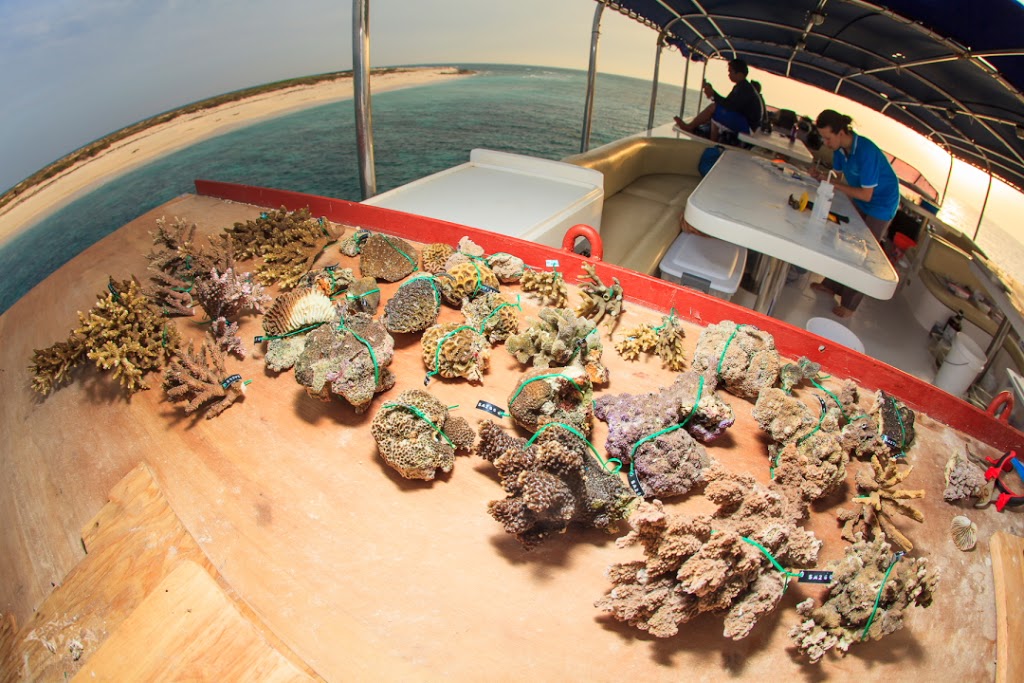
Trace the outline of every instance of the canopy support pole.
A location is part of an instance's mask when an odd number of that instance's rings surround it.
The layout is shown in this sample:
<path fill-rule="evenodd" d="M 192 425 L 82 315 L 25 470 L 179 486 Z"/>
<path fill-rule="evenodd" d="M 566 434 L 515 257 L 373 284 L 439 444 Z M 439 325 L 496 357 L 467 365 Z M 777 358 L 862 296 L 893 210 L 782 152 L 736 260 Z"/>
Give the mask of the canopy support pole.
<path fill-rule="evenodd" d="M 954 155 L 950 151 L 950 160 L 948 173 L 942 193 L 941 197 L 939 199 L 939 203 L 940 205 L 945 201 L 946 195 L 948 191 L 955 160 Z M 949 152 L 948 146 L 946 148 Z"/>
<path fill-rule="evenodd" d="M 376 186 L 372 121 L 372 110 L 369 83 L 369 0 L 353 0 L 352 28 L 353 72 L 354 99 L 357 147 L 362 199 L 370 198 L 376 194 Z"/>
<path fill-rule="evenodd" d="M 975 231 L 972 239 L 976 242 L 979 234 L 982 221 L 984 216 L 991 190 L 993 177 L 990 166 L 988 172 L 988 181 L 985 196 L 982 204 Z"/>
<path fill-rule="evenodd" d="M 653 130 L 659 83 L 660 62 L 664 44 L 665 33 L 661 32 L 658 37 L 652 82 L 652 86 L 647 127 L 647 131 Z"/>
<path fill-rule="evenodd" d="M 685 57 L 686 63 L 685 63 L 683 87 L 679 113 L 680 118 L 685 118 L 685 107 L 687 98 L 688 86 L 688 81 L 691 59 L 689 52 Z"/>
<path fill-rule="evenodd" d="M 580 153 L 588 152 L 591 132 L 591 125 L 596 77 L 598 44 L 600 33 L 600 25 L 604 7 L 604 3 L 597 3 L 593 20 L 585 105 L 583 127 L 581 138 Z"/>

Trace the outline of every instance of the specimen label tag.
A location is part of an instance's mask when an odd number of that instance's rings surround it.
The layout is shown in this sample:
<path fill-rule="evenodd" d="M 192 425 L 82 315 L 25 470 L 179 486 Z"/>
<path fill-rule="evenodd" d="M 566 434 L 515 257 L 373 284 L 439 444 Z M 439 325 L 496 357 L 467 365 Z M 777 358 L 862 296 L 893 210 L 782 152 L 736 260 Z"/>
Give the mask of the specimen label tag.
<path fill-rule="evenodd" d="M 226 389 L 236 382 L 241 381 L 242 377 L 240 374 L 235 374 L 230 376 L 221 382 L 222 388 Z"/>
<path fill-rule="evenodd" d="M 488 293 L 496 293 L 500 291 L 490 286 L 481 284 L 478 288 L 481 292 Z"/>
<path fill-rule="evenodd" d="M 263 342 L 264 338 L 261 336 L 257 336 L 255 337 L 254 338 L 254 344 L 259 344 Z"/>
<path fill-rule="evenodd" d="M 546 260 L 546 267 L 552 268 L 556 268 L 560 265 L 558 260 L 553 259 L 550 259 Z"/>
<path fill-rule="evenodd" d="M 827 584 L 832 581 L 833 571 L 805 570 L 800 570 L 799 575 L 798 582 L 803 583 Z"/>
<path fill-rule="evenodd" d="M 631 467 L 627 474 L 627 478 L 631 487 L 636 494 L 641 497 L 645 497 L 645 492 L 638 478 L 634 468 Z"/>
<path fill-rule="evenodd" d="M 486 401 L 481 400 L 477 402 L 476 408 L 500 417 L 505 417 L 507 413 L 504 409 L 496 405 Z"/>

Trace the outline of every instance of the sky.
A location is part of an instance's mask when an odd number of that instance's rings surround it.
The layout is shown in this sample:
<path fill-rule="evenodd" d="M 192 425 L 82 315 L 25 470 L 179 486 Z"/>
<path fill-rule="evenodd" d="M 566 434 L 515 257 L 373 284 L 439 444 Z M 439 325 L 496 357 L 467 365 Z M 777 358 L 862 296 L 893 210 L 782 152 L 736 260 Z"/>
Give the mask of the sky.
<path fill-rule="evenodd" d="M 51 162 L 100 137 L 152 115 L 218 94 L 278 80 L 351 68 L 351 1 L 341 0 L 0 0 L 0 145 L 0 191 L 10 187 Z M 595 3 L 582 0 L 520 0 L 502 3 L 477 0 L 370 0 L 370 62 L 372 66 L 451 63 L 502 63 L 543 65 L 587 70 Z M 755 70 L 751 74 L 763 82 L 766 102 L 812 116 L 827 106 L 846 112 L 884 148 L 919 166 L 940 190 L 949 167 L 948 157 L 937 147 L 871 111 L 812 88 L 791 84 Z M 604 11 L 598 57 L 599 71 L 650 79 L 654 69 L 655 33 L 613 11 Z M 966 203 L 980 205 L 984 192 L 980 173 L 960 165 L 954 176 Z M 662 54 L 661 81 L 681 85 L 684 62 L 677 51 Z M 999 205 L 1009 201 L 1017 216 L 1024 212 L 1024 197 L 997 187 L 992 198 Z M 722 63 L 713 62 L 707 76 L 721 90 L 729 86 Z M 691 87 L 699 87 L 702 71 L 691 68 Z"/>

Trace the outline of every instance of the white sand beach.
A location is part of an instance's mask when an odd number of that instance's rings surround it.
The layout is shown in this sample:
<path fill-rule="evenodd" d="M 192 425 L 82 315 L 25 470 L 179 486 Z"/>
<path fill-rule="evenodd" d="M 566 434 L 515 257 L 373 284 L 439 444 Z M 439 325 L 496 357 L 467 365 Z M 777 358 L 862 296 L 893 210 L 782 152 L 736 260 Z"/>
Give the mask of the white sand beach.
<path fill-rule="evenodd" d="M 5 242 L 21 230 L 97 186 L 159 157 L 212 137 L 273 117 L 310 107 L 353 97 L 353 78 L 347 75 L 334 80 L 269 92 L 178 117 L 171 121 L 148 128 L 107 148 L 97 155 L 72 167 L 25 192 L 14 201 L 0 209 L 0 245 Z M 465 75 L 453 67 L 424 67 L 372 74 L 370 80 L 371 93 L 422 85 L 444 79 L 460 78 Z"/>

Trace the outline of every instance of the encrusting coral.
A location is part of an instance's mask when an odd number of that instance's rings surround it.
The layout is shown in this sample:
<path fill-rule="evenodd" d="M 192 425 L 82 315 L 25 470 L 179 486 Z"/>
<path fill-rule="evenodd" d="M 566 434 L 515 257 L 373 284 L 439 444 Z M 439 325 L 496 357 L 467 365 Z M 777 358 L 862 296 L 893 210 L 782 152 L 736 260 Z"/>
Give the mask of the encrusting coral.
<path fill-rule="evenodd" d="M 351 404 L 357 413 L 365 412 L 376 393 L 385 391 L 394 386 L 395 376 L 388 367 L 392 361 L 394 353 L 394 341 L 383 326 L 367 314 L 361 313 L 349 317 L 338 325 L 324 325 L 307 334 L 305 346 L 294 366 L 296 382 L 305 387 L 308 395 L 328 402 L 334 395 L 343 398 Z"/>
<path fill-rule="evenodd" d="M 985 470 L 967 458 L 967 453 L 957 450 L 948 459 L 944 469 L 944 475 L 946 487 L 943 493 L 944 500 L 950 503 L 969 498 L 974 498 L 980 495 L 986 484 Z"/>
<path fill-rule="evenodd" d="M 520 322 L 518 312 L 522 306 L 518 303 L 512 304 L 501 292 L 487 292 L 480 296 L 464 302 L 462 311 L 466 318 L 467 324 L 484 334 L 491 343 L 504 343 L 510 335 L 518 333 Z"/>
<path fill-rule="evenodd" d="M 358 228 L 348 237 L 342 241 L 339 247 L 339 251 L 343 254 L 350 257 L 355 257 L 360 255 L 362 246 L 372 233 L 368 230 Z"/>
<path fill-rule="evenodd" d="M 447 378 L 464 377 L 473 382 L 481 382 L 484 372 L 488 369 L 491 348 L 485 337 L 476 330 L 468 326 L 457 323 L 445 323 L 432 326 L 424 332 L 421 341 L 423 361 L 428 370 L 428 377 L 436 375 Z"/>
<path fill-rule="evenodd" d="M 758 484 L 752 477 L 729 473 L 716 465 L 705 471 L 705 495 L 718 507 L 713 514 L 694 517 L 667 514 L 660 501 L 642 502 L 628 519 L 633 531 L 615 542 L 620 547 L 641 544 L 645 559 L 613 565 L 607 570 L 613 588 L 594 605 L 617 618 L 660 638 L 675 636 L 683 624 L 704 613 L 724 614 L 724 636 L 737 640 L 747 636 L 761 616 L 777 607 L 785 590 L 787 578 L 773 564 L 768 555 L 782 566 L 813 567 L 821 544 L 812 533 L 796 525 L 799 515 L 784 494 Z"/>
<path fill-rule="evenodd" d="M 476 435 L 464 418 L 452 416 L 444 404 L 425 391 L 414 389 L 402 392 L 396 399 L 381 406 L 371 423 L 371 431 L 383 459 L 406 479 L 433 480 L 438 470 L 446 473 L 452 470 L 456 450 L 471 450 Z"/>
<path fill-rule="evenodd" d="M 606 285 L 596 273 L 596 268 L 592 264 L 584 262 L 582 266 L 586 274 L 576 277 L 583 284 L 579 287 L 582 300 L 575 310 L 576 315 L 592 320 L 596 326 L 604 323 L 606 330 L 611 334 L 622 312 L 623 300 L 623 290 L 618 278 L 613 277 L 613 285 Z"/>
<path fill-rule="evenodd" d="M 573 311 L 563 308 L 541 308 L 538 319 L 530 319 L 527 329 L 520 333 L 508 337 L 505 344 L 506 350 L 517 358 L 520 363 L 533 365 L 540 368 L 553 367 L 565 367 L 573 363 L 584 368 L 594 384 L 605 384 L 608 380 L 608 372 L 601 359 L 603 347 L 593 322 L 577 316 Z"/>
<path fill-rule="evenodd" d="M 663 317 L 661 324 L 657 326 L 646 323 L 625 332 L 623 337 L 614 345 L 617 351 L 625 360 L 636 360 L 640 353 L 654 353 L 661 358 L 663 367 L 675 372 L 683 371 L 686 364 L 686 354 L 683 344 L 685 333 L 681 322 L 673 313 Z"/>
<path fill-rule="evenodd" d="M 450 267 L 445 271 L 439 274 L 437 280 L 442 295 L 447 303 L 453 306 L 461 306 L 464 299 L 471 299 L 491 290 L 497 290 L 499 286 L 498 279 L 488 266 L 480 260 L 469 260 Z"/>
<path fill-rule="evenodd" d="M 601 395 L 595 402 L 595 415 L 610 425 L 606 448 L 611 456 L 628 463 L 631 451 L 637 442 L 659 431 L 678 424 L 684 424 L 687 432 L 705 442 L 713 441 L 735 422 L 735 415 L 730 405 L 722 400 L 713 389 L 706 385 L 698 374 L 691 371 L 677 376 L 672 385 L 644 394 Z"/>
<path fill-rule="evenodd" d="M 854 509 L 839 508 L 837 516 L 844 525 L 841 537 L 852 542 L 859 535 L 872 540 L 883 534 L 906 551 L 913 550 L 913 543 L 895 526 L 895 518 L 898 514 L 922 523 L 925 519 L 921 512 L 903 501 L 924 498 L 925 490 L 909 490 L 896 488 L 912 473 L 913 466 L 900 468 L 894 460 L 883 464 L 877 455 L 872 455 L 870 469 L 862 467 L 858 472 L 855 479 L 860 495 L 853 500 L 860 505 Z"/>
<path fill-rule="evenodd" d="M 397 237 L 391 237 L 378 233 L 371 233 L 362 244 L 359 259 L 360 272 L 363 277 L 371 277 L 389 282 L 395 282 L 406 277 L 416 270 L 419 257 L 418 251 L 409 243 Z"/>
<path fill-rule="evenodd" d="M 206 419 L 214 418 L 243 396 L 245 384 L 239 374 L 228 375 L 225 366 L 225 356 L 213 338 L 207 335 L 197 352 L 192 342 L 172 357 L 164 373 L 164 387 L 167 397 L 174 402 L 187 401 L 184 409 L 186 414 L 191 414 L 212 401 L 217 401 L 209 405 L 206 411 Z"/>
<path fill-rule="evenodd" d="M 787 363 L 781 366 L 780 371 L 780 384 L 783 391 L 788 394 L 796 387 L 800 385 L 803 381 L 816 381 L 821 369 L 820 364 L 811 361 L 805 357 L 800 357 L 796 363 Z"/>
<path fill-rule="evenodd" d="M 441 306 L 441 299 L 437 284 L 431 276 L 419 276 L 402 283 L 385 305 L 381 321 L 390 333 L 412 333 L 421 332 L 437 322 Z"/>
<path fill-rule="evenodd" d="M 523 278 L 525 270 L 525 263 L 521 258 L 504 252 L 498 252 L 486 258 L 486 262 L 501 283 L 511 283 L 518 282 Z"/>
<path fill-rule="evenodd" d="M 142 376 L 148 371 L 160 368 L 166 359 L 178 349 L 179 335 L 174 325 L 163 316 L 160 308 L 144 294 L 136 280 L 116 282 L 110 277 L 107 289 L 97 296 L 97 303 L 86 313 L 78 312 L 79 326 L 73 330 L 67 340 L 47 348 L 34 350 L 32 365 L 33 379 L 32 386 L 39 393 L 47 395 L 57 386 L 69 380 L 71 370 L 86 358 L 93 360 L 98 368 L 112 372 L 129 394 L 148 388 Z"/>
<path fill-rule="evenodd" d="M 915 413 L 895 398 L 881 390 L 877 390 L 873 404 L 865 417 L 853 420 L 843 428 L 845 445 L 857 457 L 866 458 L 877 454 L 883 463 L 902 455 L 911 447 L 915 437 Z"/>
<path fill-rule="evenodd" d="M 927 559 L 902 557 L 902 553 L 892 554 L 890 546 L 881 536 L 869 542 L 859 536 L 840 560 L 828 564 L 826 568 L 833 572 L 826 601 L 817 608 L 811 597 L 796 606 L 804 621 L 791 629 L 790 634 L 798 649 L 815 664 L 830 650 L 834 649 L 845 655 L 852 644 L 868 639 L 877 640 L 902 628 L 906 610 L 915 605 L 927 608 L 930 604 L 937 585 L 937 575 L 928 566 Z"/>
<path fill-rule="evenodd" d="M 522 376 L 516 387 L 510 395 L 508 405 L 510 414 L 517 424 L 532 432 L 550 421 L 568 424 L 587 436 L 591 433 L 593 410 L 593 386 L 583 368 L 569 367 L 556 371 L 540 368 L 528 369 Z"/>
<path fill-rule="evenodd" d="M 490 502 L 488 512 L 527 549 L 535 547 L 553 534 L 564 533 L 573 522 L 612 533 L 626 516 L 634 498 L 618 476 L 609 473 L 597 459 L 591 456 L 585 441 L 568 429 L 554 424 L 547 425 L 534 438 L 534 443 L 506 434 L 495 423 L 486 420 L 480 423 L 480 441 L 477 453 L 496 467 L 507 495 L 506 499 Z"/>
<path fill-rule="evenodd" d="M 550 272 L 527 269 L 523 274 L 521 280 L 522 291 L 534 293 L 534 298 L 538 299 L 542 305 L 557 308 L 564 308 L 568 301 L 568 290 L 561 272 L 555 271 Z"/>
<path fill-rule="evenodd" d="M 777 380 L 781 363 L 772 335 L 749 325 L 724 321 L 718 324 L 707 326 L 698 340 L 691 368 L 716 380 L 716 384 L 732 394 L 747 398 L 755 398 L 761 389 L 774 386 Z"/>

